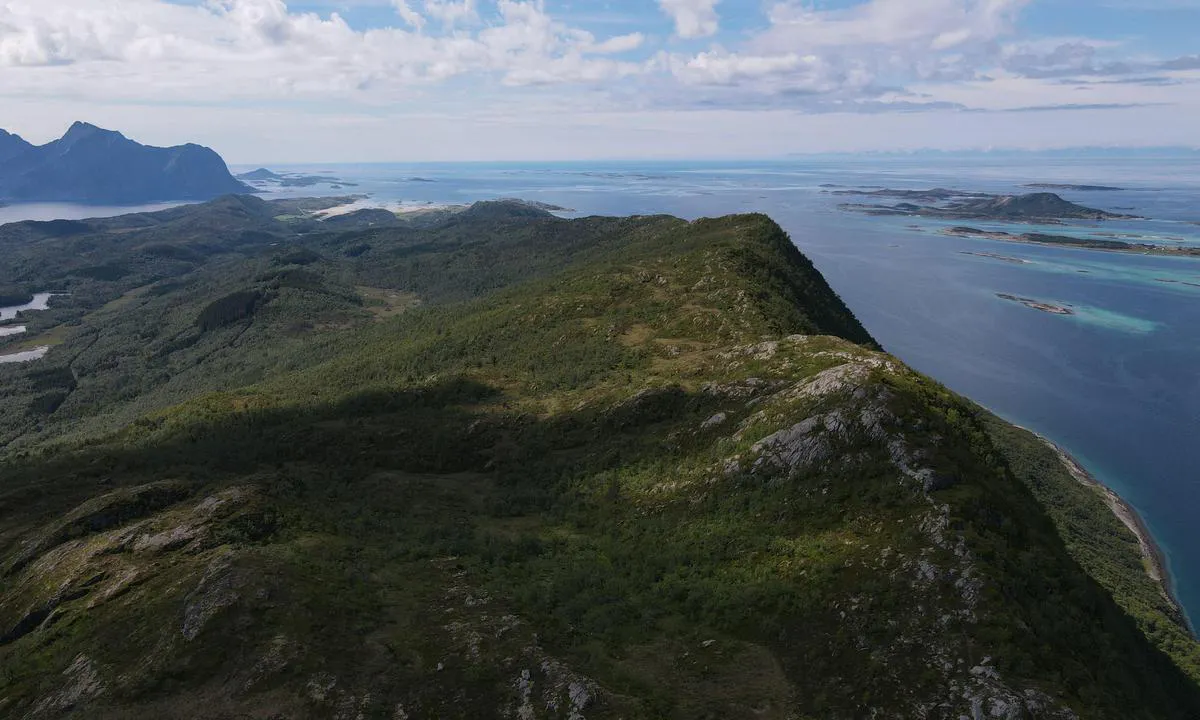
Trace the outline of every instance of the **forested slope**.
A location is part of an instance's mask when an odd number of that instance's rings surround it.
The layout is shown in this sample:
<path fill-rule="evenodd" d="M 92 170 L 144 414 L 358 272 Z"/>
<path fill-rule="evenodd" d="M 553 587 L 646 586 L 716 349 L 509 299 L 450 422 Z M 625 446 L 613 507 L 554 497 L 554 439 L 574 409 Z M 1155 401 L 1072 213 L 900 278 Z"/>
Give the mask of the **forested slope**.
<path fill-rule="evenodd" d="M 685 222 L 668 217 L 560 219 L 513 204 L 485 204 L 432 226 L 329 231 L 297 211 L 250 199 L 226 199 L 191 210 L 56 228 L 29 225 L 0 229 L 0 247 L 13 248 L 0 287 L 72 293 L 27 323 L 60 342 L 42 362 L 0 368 L 0 429 L 7 444 L 0 479 L 0 715 L 16 717 L 339 717 L 1194 718 L 1200 703 L 1186 632 L 1145 636 L 1148 616 L 1117 604 L 1103 553 L 1085 561 L 1030 487 L 1042 473 L 1012 448 L 993 418 L 882 352 L 785 234 L 763 215 Z"/>

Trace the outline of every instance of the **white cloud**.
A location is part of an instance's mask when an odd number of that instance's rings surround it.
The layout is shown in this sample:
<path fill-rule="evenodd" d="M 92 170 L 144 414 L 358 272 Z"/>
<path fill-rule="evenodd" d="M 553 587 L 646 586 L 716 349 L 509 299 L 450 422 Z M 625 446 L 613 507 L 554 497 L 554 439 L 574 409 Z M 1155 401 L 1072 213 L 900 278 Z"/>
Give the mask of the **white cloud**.
<path fill-rule="evenodd" d="M 539 1 L 498 0 L 488 25 L 471 33 L 451 28 L 436 34 L 425 34 L 426 16 L 445 24 L 463 23 L 478 12 L 474 1 L 427 0 L 420 15 L 407 2 L 392 2 L 409 27 L 355 31 L 336 12 L 328 16 L 291 12 L 282 0 L 212 0 L 201 6 L 182 6 L 154 0 L 124 0 L 120 3 L 64 0 L 12 0 L 0 6 L 0 91 L 11 95 L 20 92 L 163 101 L 319 97 L 370 90 L 378 101 L 409 94 L 412 88 L 467 75 L 495 76 L 507 84 L 571 82 L 589 83 L 632 75 L 643 66 L 594 56 L 626 53 L 642 45 L 645 37 L 637 33 L 597 40 L 593 34 L 552 19 Z M 24 69 L 40 65 L 37 75 Z"/>
<path fill-rule="evenodd" d="M 600 43 L 592 45 L 589 49 L 590 52 L 598 54 L 618 54 L 630 52 L 639 48 L 645 43 L 645 37 L 642 33 L 638 32 L 614 37 Z"/>
<path fill-rule="evenodd" d="M 429 17 L 436 19 L 445 25 L 455 25 L 456 23 L 472 21 L 478 19 L 475 0 L 425 0 L 424 5 L 425 14 Z"/>
<path fill-rule="evenodd" d="M 810 47 L 901 47 L 929 50 L 945 50 L 971 43 L 986 43 L 1010 31 L 1019 11 L 1033 0 L 872 0 L 840 10 L 816 10 L 811 3 L 795 0 L 777 1 L 768 11 L 772 28 L 757 40 L 759 45 L 768 48 L 801 44 Z"/>
<path fill-rule="evenodd" d="M 672 18 L 675 24 L 676 34 L 683 38 L 694 38 L 707 37 L 716 34 L 719 28 L 719 19 L 715 8 L 720 0 L 659 0 L 659 4 L 662 10 Z"/>
<path fill-rule="evenodd" d="M 887 87 L 916 80 L 969 80 L 996 66 L 1001 57 L 1001 39 L 1012 33 L 1018 12 L 1032 0 L 870 0 L 843 9 L 821 10 L 807 0 L 778 0 L 767 7 L 768 28 L 749 38 L 743 47 L 734 52 L 716 48 L 687 57 L 673 57 L 669 67 L 680 80 L 693 85 L 723 85 L 748 87 L 767 95 L 827 94 L 851 108 L 857 100 L 877 101 Z M 938 102 L 940 98 L 923 98 L 918 104 Z M 826 105 L 826 99 L 815 98 L 813 105 Z M 891 92 L 890 97 L 903 97 L 903 93 Z M 905 107 L 913 107 L 911 97 Z"/>
<path fill-rule="evenodd" d="M 392 3 L 397 13 L 406 24 L 419 30 L 424 28 L 425 23 L 425 17 L 416 11 L 408 4 L 407 0 L 392 0 Z"/>
<path fill-rule="evenodd" d="M 339 113 L 339 128 L 380 127 L 376 120 L 404 111 L 429 120 L 407 120 L 412 128 L 446 123 L 470 131 L 476 139 L 527 130 L 549 136 L 544 124 L 596 129 L 589 118 L 605 116 L 626 135 L 644 141 L 660 132 L 681 132 L 703 116 L 726 128 L 734 111 L 751 124 L 764 112 L 874 113 L 917 110 L 948 119 L 952 106 L 997 111 L 1065 104 L 1092 107 L 1120 105 L 1195 107 L 1200 57 L 1130 59 L 1125 47 L 1084 38 L 1027 38 L 1017 31 L 1019 12 L 1032 0 L 866 0 L 840 9 L 822 10 L 811 0 L 774 0 L 761 6 L 763 30 L 741 35 L 721 34 L 717 0 L 660 0 L 659 8 L 674 21 L 676 41 L 622 25 L 622 35 L 601 35 L 551 12 L 542 0 L 331 0 L 326 7 L 372 6 L 395 9 L 394 27 L 360 29 L 335 13 L 296 12 L 283 0 L 211 0 L 189 5 L 159 0 L 0 0 L 0 98 L 6 118 L 42 116 L 35 128 L 79 118 L 134 120 L 120 108 L 133 108 L 173 128 L 180 118 L 233 118 L 234 111 L 274 113 L 317 131 L 331 112 Z M 185 137 L 205 140 L 204 126 L 196 122 Z M 687 109 L 687 120 L 667 124 L 663 117 Z M 656 123 L 638 126 L 636 118 L 653 114 Z"/>
<path fill-rule="evenodd" d="M 792 75 L 801 71 L 813 71 L 819 64 L 819 58 L 811 55 L 802 57 L 794 53 L 774 56 L 744 56 L 733 53 L 713 52 L 702 52 L 686 62 L 676 65 L 675 71 L 683 80 L 697 83 L 723 85 L 745 80 L 755 80 L 767 77 L 782 75 Z"/>

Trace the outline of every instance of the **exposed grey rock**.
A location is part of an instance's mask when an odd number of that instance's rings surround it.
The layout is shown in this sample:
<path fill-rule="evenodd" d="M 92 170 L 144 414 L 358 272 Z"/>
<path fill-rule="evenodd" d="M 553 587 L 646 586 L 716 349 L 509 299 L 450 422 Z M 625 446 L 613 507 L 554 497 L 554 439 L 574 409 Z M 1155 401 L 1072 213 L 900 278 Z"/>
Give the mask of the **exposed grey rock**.
<path fill-rule="evenodd" d="M 809 417 L 801 422 L 767 437 L 752 447 L 752 452 L 760 456 L 754 465 L 755 469 L 774 466 L 794 470 L 810 466 L 831 456 L 834 448 L 830 439 L 821 434 L 826 430 L 826 416 Z"/>
<path fill-rule="evenodd" d="M 56 717 L 104 694 L 106 688 L 92 660 L 81 653 L 62 674 L 66 677 L 65 685 L 56 692 L 40 701 L 33 710 L 32 717 Z"/>
<path fill-rule="evenodd" d="M 189 641 L 194 640 L 209 621 L 224 609 L 231 606 L 241 598 L 235 583 L 234 574 L 228 555 L 223 555 L 212 562 L 196 588 L 187 598 L 182 627 L 182 634 Z"/>

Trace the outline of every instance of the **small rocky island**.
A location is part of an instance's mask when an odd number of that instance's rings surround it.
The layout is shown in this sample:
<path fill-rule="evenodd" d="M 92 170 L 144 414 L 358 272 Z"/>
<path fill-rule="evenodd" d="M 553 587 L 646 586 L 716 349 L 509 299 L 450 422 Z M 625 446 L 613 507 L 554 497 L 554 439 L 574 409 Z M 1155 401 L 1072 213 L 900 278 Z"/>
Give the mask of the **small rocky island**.
<path fill-rule="evenodd" d="M 997 293 L 996 296 L 1002 299 L 1021 304 L 1028 308 L 1055 315 L 1070 316 L 1076 314 L 1074 310 L 1067 306 L 1049 303 L 1030 298 L 1022 297 L 1004 293 Z"/>
<path fill-rule="evenodd" d="M 917 190 L 837 191 L 832 194 L 904 199 L 902 203 L 892 205 L 851 203 L 840 205 L 841 209 L 879 216 L 900 216 L 937 218 L 959 220 L 987 220 L 1013 222 L 1035 222 L 1047 224 L 1060 224 L 1066 220 L 1117 220 L 1142 219 L 1137 216 L 1116 213 L 1087 207 L 1065 200 L 1057 194 L 1046 192 L 1017 195 L 995 195 L 937 188 L 930 190 Z"/>

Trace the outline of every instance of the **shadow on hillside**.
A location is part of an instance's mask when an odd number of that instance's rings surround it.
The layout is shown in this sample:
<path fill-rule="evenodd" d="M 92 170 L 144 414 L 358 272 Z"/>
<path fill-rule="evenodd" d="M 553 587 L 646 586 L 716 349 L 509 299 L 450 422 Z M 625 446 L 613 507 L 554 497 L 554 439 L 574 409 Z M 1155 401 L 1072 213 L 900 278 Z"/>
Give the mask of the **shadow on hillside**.
<path fill-rule="evenodd" d="M 69 454 L 10 462 L 3 470 L 6 480 L 0 494 L 0 522 L 17 527 L 63 514 L 87 498 L 115 487 L 169 479 L 191 483 L 197 492 L 230 483 L 265 482 L 269 494 L 286 500 L 294 513 L 330 497 L 348 505 L 370 506 L 369 492 L 383 472 L 434 475 L 483 474 L 495 479 L 497 500 L 482 511 L 496 517 L 553 515 L 564 522 L 585 525 L 589 532 L 616 533 L 621 524 L 642 522 L 646 515 L 597 488 L 594 496 L 579 496 L 580 480 L 598 481 L 609 469 L 687 458 L 690 451 L 711 443 L 713 436 L 695 432 L 702 420 L 729 404 L 720 397 L 671 387 L 641 393 L 614 405 L 587 406 L 545 418 L 506 411 L 500 390 L 472 379 L 454 378 L 424 388 L 365 392 L 331 405 L 231 412 L 214 417 L 182 418 L 167 428 L 142 428 L 144 436 L 136 443 L 96 445 Z M 982 502 L 963 507 L 974 533 L 993 537 L 1014 557 L 989 559 L 991 571 L 1005 573 L 995 586 L 1013 626 L 986 630 L 1007 633 L 1007 644 L 1027 650 L 1034 664 L 1013 671 L 1034 682 L 1063 658 L 1056 684 L 1082 692 L 1100 686 L 1113 696 L 1137 703 L 1148 690 L 1167 698 L 1200 697 L 1200 689 L 1142 636 L 1134 621 L 1074 561 L 1032 495 L 1013 478 L 980 478 Z M 736 508 L 740 499 L 763 491 L 751 480 L 711 490 L 722 497 L 712 504 L 662 511 L 683 523 L 694 516 Z M 748 638 L 774 647 L 790 674 L 805 672 L 779 635 L 756 637 Z M 291 467 L 308 464 L 322 469 L 303 480 L 289 480 Z M 339 492 L 330 496 L 312 482 L 339 484 Z M 471 553 L 470 523 L 461 550 Z M 1092 657 L 1078 656 L 1080 647 L 1095 647 Z M 477 486 L 465 482 L 458 493 L 476 492 Z M 841 508 L 830 508 L 831 518 L 843 518 Z M 1036 571 L 1030 571 L 1029 555 L 1036 556 Z M 0 536 L 9 549 L 16 538 Z"/>

